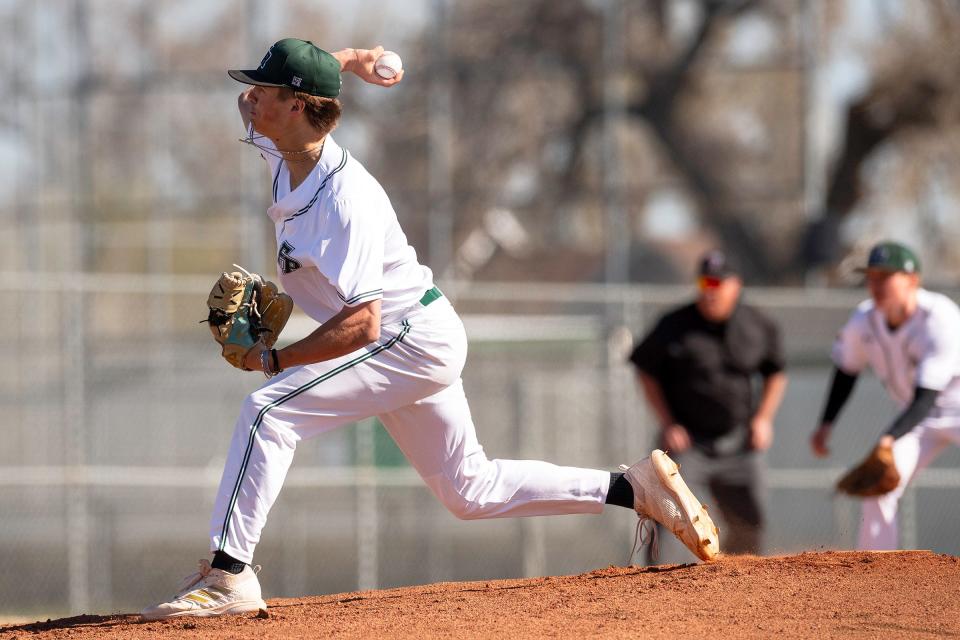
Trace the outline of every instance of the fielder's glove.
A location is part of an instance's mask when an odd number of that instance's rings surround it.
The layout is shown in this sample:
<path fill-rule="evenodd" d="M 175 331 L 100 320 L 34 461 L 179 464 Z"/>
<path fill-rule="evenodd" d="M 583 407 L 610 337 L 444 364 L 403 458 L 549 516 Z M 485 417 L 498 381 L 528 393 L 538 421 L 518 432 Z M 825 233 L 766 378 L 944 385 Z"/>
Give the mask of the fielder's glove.
<path fill-rule="evenodd" d="M 272 348 L 292 312 L 294 302 L 287 294 L 279 292 L 275 284 L 234 264 L 240 271 L 222 273 L 210 292 L 207 303 L 209 310 L 207 321 L 214 338 L 222 347 L 222 355 L 234 367 L 245 369 L 243 365 L 246 355 L 259 343 L 268 348 Z"/>
<path fill-rule="evenodd" d="M 860 463 L 841 477 L 836 486 L 837 491 L 856 497 L 866 497 L 883 495 L 896 488 L 901 480 L 895 465 L 891 446 L 878 444 Z"/>

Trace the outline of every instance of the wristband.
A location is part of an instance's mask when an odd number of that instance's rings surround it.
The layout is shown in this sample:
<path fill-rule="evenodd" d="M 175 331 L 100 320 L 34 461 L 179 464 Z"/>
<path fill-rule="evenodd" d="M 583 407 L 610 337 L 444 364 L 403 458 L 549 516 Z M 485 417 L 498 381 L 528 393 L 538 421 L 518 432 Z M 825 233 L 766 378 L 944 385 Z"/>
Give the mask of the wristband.
<path fill-rule="evenodd" d="M 265 349 L 260 352 L 261 365 L 264 374 L 268 379 L 284 371 L 280 367 L 277 349 Z"/>
<path fill-rule="evenodd" d="M 260 358 L 262 370 L 264 374 L 268 379 L 274 375 L 272 371 L 270 359 L 270 354 L 268 349 L 265 349 L 260 352 Z"/>
<path fill-rule="evenodd" d="M 280 367 L 279 360 L 278 351 L 275 349 L 270 349 L 270 353 L 272 362 L 272 370 L 274 374 L 279 374 L 284 370 Z"/>

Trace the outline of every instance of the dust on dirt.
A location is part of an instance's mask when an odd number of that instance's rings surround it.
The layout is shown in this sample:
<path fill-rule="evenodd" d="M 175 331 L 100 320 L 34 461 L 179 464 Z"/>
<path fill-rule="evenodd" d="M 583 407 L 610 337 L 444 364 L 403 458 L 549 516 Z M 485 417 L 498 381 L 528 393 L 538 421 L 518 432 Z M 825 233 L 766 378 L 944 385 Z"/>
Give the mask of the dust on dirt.
<path fill-rule="evenodd" d="M 266 640 L 334 636 L 348 638 L 391 637 L 442 638 L 483 638 L 501 636 L 517 638 L 642 636 L 646 638 L 725 637 L 830 638 L 909 638 L 960 637 L 960 558 L 920 551 L 878 553 L 829 551 L 779 557 L 729 556 L 707 564 L 646 567 L 613 567 L 575 576 L 436 584 L 405 588 L 268 601 L 269 616 L 248 615 L 206 619 L 182 618 L 161 622 L 141 622 L 136 615 L 84 616 L 26 624 L 0 626 L 0 640 L 196 638 Z"/>

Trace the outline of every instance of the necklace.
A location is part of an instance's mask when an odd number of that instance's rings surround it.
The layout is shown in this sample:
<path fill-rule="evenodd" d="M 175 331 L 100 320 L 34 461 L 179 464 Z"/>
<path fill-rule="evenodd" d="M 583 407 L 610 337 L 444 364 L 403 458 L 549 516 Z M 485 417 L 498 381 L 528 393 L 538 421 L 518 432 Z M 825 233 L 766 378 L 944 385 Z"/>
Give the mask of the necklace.
<path fill-rule="evenodd" d="M 319 150 L 315 147 L 303 150 L 285 150 L 273 149 L 262 144 L 257 141 L 267 137 L 260 134 L 255 135 L 249 135 L 243 138 L 237 139 L 242 143 L 250 145 L 258 149 L 262 152 L 282 160 L 291 161 L 287 156 L 291 155 L 295 156 L 317 152 L 316 158 L 314 162 L 318 161 L 322 154 L 325 143 L 326 136 L 319 146 Z M 298 159 L 292 161 L 297 162 L 303 161 Z"/>

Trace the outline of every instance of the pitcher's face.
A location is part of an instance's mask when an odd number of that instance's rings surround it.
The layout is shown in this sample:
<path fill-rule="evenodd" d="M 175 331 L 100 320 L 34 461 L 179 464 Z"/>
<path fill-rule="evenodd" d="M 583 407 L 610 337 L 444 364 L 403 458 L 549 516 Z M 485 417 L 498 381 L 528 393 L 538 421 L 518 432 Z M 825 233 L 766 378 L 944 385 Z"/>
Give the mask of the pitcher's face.
<path fill-rule="evenodd" d="M 250 106 L 250 117 L 255 129 L 261 134 L 273 138 L 277 137 L 287 127 L 296 101 L 292 97 L 286 100 L 281 98 L 279 88 L 254 85 L 248 91 L 248 99 Z"/>

